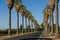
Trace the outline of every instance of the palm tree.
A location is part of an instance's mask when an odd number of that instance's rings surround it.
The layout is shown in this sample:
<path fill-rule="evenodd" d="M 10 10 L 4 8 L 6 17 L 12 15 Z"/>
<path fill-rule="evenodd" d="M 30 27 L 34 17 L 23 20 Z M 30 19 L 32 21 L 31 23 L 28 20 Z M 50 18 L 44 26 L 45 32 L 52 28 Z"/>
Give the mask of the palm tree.
<path fill-rule="evenodd" d="M 58 28 L 59 24 L 58 17 L 58 1 L 60 0 L 55 0 L 55 4 L 56 14 L 56 38 L 58 38 Z"/>
<path fill-rule="evenodd" d="M 43 22 L 44 22 L 45 31 L 47 32 L 48 22 L 48 16 L 50 15 L 49 10 L 50 12 L 50 8 L 49 5 L 47 5 L 43 12 L 44 13 L 43 17 L 44 16 Z"/>
<path fill-rule="evenodd" d="M 22 15 L 22 34 L 24 30 L 24 15 Z"/>
<path fill-rule="evenodd" d="M 49 22 L 48 26 L 49 24 L 48 29 L 48 33 L 50 33 L 51 21 L 51 9 L 48 4 L 47 14 L 48 12 L 47 16 L 48 15 Z M 52 26 L 52 28 L 53 28 L 53 27 Z"/>
<path fill-rule="evenodd" d="M 30 21 L 31 13 L 32 12 L 28 11 L 28 34 L 30 30 Z"/>
<path fill-rule="evenodd" d="M 29 18 L 30 16 L 28 14 L 28 24 L 27 29 L 28 27 L 28 34 L 30 30 L 30 28 L 29 30 L 30 26 L 30 22 Z"/>
<path fill-rule="evenodd" d="M 21 1 L 22 0 L 18 1 L 20 0 L 15 0 L 15 5 L 14 6 L 16 10 L 17 14 L 17 35 L 19 32 L 19 14 L 18 14 L 20 9 Z"/>
<path fill-rule="evenodd" d="M 34 19 L 35 31 L 37 31 L 37 24 L 38 24 L 36 20 Z"/>
<path fill-rule="evenodd" d="M 25 34 L 27 31 L 27 20 L 28 14 L 26 9 L 25 14 L 25 25 L 26 29 L 25 27 Z"/>
<path fill-rule="evenodd" d="M 35 17 L 31 16 L 31 20 L 32 30 L 31 30 L 33 33 L 33 28 L 34 22 L 33 24 L 34 20 L 34 18 Z"/>
<path fill-rule="evenodd" d="M 14 4 L 14 0 L 6 0 L 7 5 L 9 10 L 9 28 L 8 33 L 10 36 L 11 32 L 11 9 L 13 8 Z"/>
<path fill-rule="evenodd" d="M 48 28 L 48 33 L 50 33 L 50 26 L 52 25 L 50 25 L 51 23 L 51 11 L 52 13 L 50 6 L 48 4 L 47 12 L 48 18 L 50 22 Z M 51 29 L 52 29 L 54 28 L 52 26 Z M 54 30 L 51 30 L 52 32 L 54 32 L 52 31 Z M 53 23 L 53 22 L 52 21 L 52 23 Z M 48 24 L 47 23 L 47 25 L 48 25 Z"/>
<path fill-rule="evenodd" d="M 24 27 L 24 14 L 25 16 L 26 7 L 23 5 L 20 6 L 20 10 L 22 17 L 22 27 Z M 22 32 L 23 34 L 23 30 L 22 28 Z"/>
<path fill-rule="evenodd" d="M 33 23 L 34 31 L 37 31 L 35 30 L 36 24 L 35 19 L 34 17 Z"/>
<path fill-rule="evenodd" d="M 25 34 L 27 31 L 27 17 L 25 17 Z"/>
<path fill-rule="evenodd" d="M 51 25 L 51 15 L 49 15 L 49 34 L 51 30 L 50 31 Z"/>
<path fill-rule="evenodd" d="M 51 9 L 51 17 L 52 21 L 51 19 L 52 23 L 51 30 L 52 36 L 53 34 L 53 11 L 55 3 L 55 0 L 48 0 L 49 5 Z"/>
<path fill-rule="evenodd" d="M 31 28 L 31 32 L 32 32 L 32 28 L 33 27 L 32 23 L 33 25 L 32 20 L 33 18 L 31 14 L 30 16 L 30 20 L 31 26 L 30 24 Z"/>

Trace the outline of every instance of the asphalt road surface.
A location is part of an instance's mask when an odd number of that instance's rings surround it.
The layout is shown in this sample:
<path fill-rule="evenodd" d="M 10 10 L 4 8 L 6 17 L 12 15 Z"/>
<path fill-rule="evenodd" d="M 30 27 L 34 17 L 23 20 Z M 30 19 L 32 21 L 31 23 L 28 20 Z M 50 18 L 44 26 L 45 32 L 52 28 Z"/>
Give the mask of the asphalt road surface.
<path fill-rule="evenodd" d="M 52 39 L 47 38 L 49 39 L 44 38 L 44 39 L 43 38 L 39 38 L 42 32 L 38 31 L 38 32 L 33 33 L 20 36 L 12 37 L 13 38 L 2 39 L 5 40 L 52 40 Z"/>

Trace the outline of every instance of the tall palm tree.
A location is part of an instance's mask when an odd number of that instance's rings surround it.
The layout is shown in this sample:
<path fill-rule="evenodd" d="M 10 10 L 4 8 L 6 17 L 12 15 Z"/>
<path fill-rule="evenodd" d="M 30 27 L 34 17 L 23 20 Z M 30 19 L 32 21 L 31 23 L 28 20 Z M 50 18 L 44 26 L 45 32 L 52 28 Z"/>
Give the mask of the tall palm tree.
<path fill-rule="evenodd" d="M 25 17 L 25 34 L 27 31 L 27 17 Z"/>
<path fill-rule="evenodd" d="M 43 17 L 44 16 L 43 20 L 44 24 L 45 30 L 47 33 L 48 21 L 48 16 L 51 14 L 48 13 L 50 8 L 48 5 L 47 5 L 43 12 L 44 13 Z"/>
<path fill-rule="evenodd" d="M 30 15 L 28 18 L 28 34 L 30 31 Z"/>
<path fill-rule="evenodd" d="M 34 17 L 33 24 L 34 30 L 32 31 L 35 31 L 36 23 L 35 24 L 35 19 Z"/>
<path fill-rule="evenodd" d="M 25 25 L 26 29 L 25 27 L 25 34 L 27 31 L 27 20 L 28 14 L 26 9 L 25 14 Z"/>
<path fill-rule="evenodd" d="M 20 6 L 20 10 L 22 17 L 22 27 L 24 27 L 24 14 L 25 16 L 26 7 L 23 5 Z M 22 28 L 22 32 L 23 34 L 23 30 Z"/>
<path fill-rule="evenodd" d="M 32 21 L 33 17 L 32 19 L 32 15 L 30 16 L 30 20 L 31 26 L 30 24 L 31 28 L 31 33 L 32 31 L 33 26 L 32 23 L 33 25 Z"/>
<path fill-rule="evenodd" d="M 19 16 L 18 12 L 19 14 L 19 9 L 16 9 L 17 13 L 17 35 L 19 32 L 18 33 L 19 30 Z M 18 4 L 17 6 L 19 7 Z"/>
<path fill-rule="evenodd" d="M 55 0 L 55 4 L 56 14 L 56 38 L 58 38 L 58 28 L 59 24 L 58 15 L 58 1 L 60 0 Z"/>
<path fill-rule="evenodd" d="M 9 10 L 9 28 L 8 33 L 10 36 L 11 32 L 11 9 L 13 8 L 14 4 L 14 0 L 6 0 L 7 5 Z"/>
<path fill-rule="evenodd" d="M 31 16 L 31 20 L 32 30 L 33 33 L 33 23 L 34 25 L 33 21 L 34 23 L 34 18 L 35 17 Z"/>
<path fill-rule="evenodd" d="M 51 29 L 51 15 L 49 15 L 49 34 L 51 32 L 50 27 Z"/>
<path fill-rule="evenodd" d="M 30 30 L 30 21 L 31 13 L 32 12 L 28 11 L 28 34 Z"/>
<path fill-rule="evenodd" d="M 37 30 L 37 22 L 38 21 L 34 20 L 35 30 L 36 32 Z"/>
<path fill-rule="evenodd" d="M 24 15 L 22 15 L 22 34 L 24 31 Z"/>
<path fill-rule="evenodd" d="M 46 8 L 44 9 L 45 12 L 44 12 L 44 18 L 46 16 L 47 20 L 46 21 L 47 21 L 47 24 L 49 20 L 48 19 L 50 19 L 50 23 L 51 23 L 51 9 L 49 5 L 46 6 Z M 49 28 L 48 24 L 47 25 L 48 27 L 47 28 Z M 46 15 L 47 15 L 47 16 Z M 49 24 L 50 25 L 50 24 Z"/>
<path fill-rule="evenodd" d="M 51 22 L 51 9 L 49 5 L 46 6 L 48 7 L 47 10 L 48 19 L 49 19 L 47 22 L 49 21 L 48 30 L 49 33 L 51 31 L 49 30 L 51 25 L 50 26 Z"/>
<path fill-rule="evenodd" d="M 51 22 L 51 11 L 52 13 L 50 6 L 48 5 L 47 13 L 49 21 L 50 21 L 49 24 L 48 29 L 48 33 L 50 33 L 50 28 L 51 24 L 50 26 Z M 52 29 L 54 28 L 52 27 L 51 27 Z"/>
<path fill-rule="evenodd" d="M 55 3 L 55 0 L 48 0 L 49 5 L 51 8 L 51 17 L 52 21 L 51 19 L 52 23 L 51 30 L 52 36 L 53 34 L 53 11 Z"/>
<path fill-rule="evenodd" d="M 15 0 L 15 5 L 14 6 L 16 10 L 17 14 L 17 35 L 19 32 L 19 14 L 18 14 L 20 9 L 21 1 L 22 0 Z"/>

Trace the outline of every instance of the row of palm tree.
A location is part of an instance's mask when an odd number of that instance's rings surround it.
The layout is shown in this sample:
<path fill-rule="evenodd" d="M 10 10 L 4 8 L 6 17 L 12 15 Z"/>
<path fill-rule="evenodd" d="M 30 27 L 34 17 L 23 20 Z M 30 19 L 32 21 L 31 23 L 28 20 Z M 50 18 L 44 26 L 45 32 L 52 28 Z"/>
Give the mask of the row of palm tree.
<path fill-rule="evenodd" d="M 58 19 L 58 0 L 48 0 L 48 4 L 44 10 L 43 13 L 44 13 L 43 17 L 44 16 L 43 20 L 45 29 L 46 32 L 48 28 L 48 20 L 49 18 L 50 20 L 50 24 L 49 22 L 50 26 L 49 27 L 51 27 L 51 35 L 53 35 L 53 22 L 54 22 L 53 18 L 54 14 L 53 16 L 53 12 L 56 8 L 56 37 L 58 37 L 58 24 L 59 26 Z"/>
<path fill-rule="evenodd" d="M 16 9 L 17 15 L 17 34 L 19 34 L 19 12 L 21 14 L 22 18 L 22 32 L 23 34 L 24 22 L 24 18 L 25 20 L 25 24 L 26 28 L 25 29 L 25 34 L 26 32 L 27 25 L 29 28 L 31 26 L 33 28 L 33 24 L 36 25 L 38 25 L 37 21 L 36 21 L 32 15 L 32 13 L 26 9 L 26 7 L 22 4 L 22 0 L 6 0 L 7 6 L 8 4 L 9 14 L 9 28 L 8 33 L 10 36 L 11 32 L 11 11 L 13 7 Z M 28 21 L 28 26 L 27 23 L 27 19 Z M 28 27 L 28 31 L 29 33 L 29 29 Z M 31 21 L 31 25 L 30 24 Z M 32 30 L 31 29 L 31 31 L 32 31 Z"/>

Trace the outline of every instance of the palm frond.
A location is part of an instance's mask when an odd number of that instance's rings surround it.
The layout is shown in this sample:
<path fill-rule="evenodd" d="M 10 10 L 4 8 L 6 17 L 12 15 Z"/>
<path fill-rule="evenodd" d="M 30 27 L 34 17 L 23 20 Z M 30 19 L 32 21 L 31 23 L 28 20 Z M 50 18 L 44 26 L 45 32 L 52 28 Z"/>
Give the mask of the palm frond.
<path fill-rule="evenodd" d="M 26 9 L 27 8 L 23 5 L 20 6 L 20 11 L 23 10 L 25 11 Z"/>
<path fill-rule="evenodd" d="M 45 13 L 49 8 L 50 10 L 50 6 L 48 5 L 44 8 L 43 13 Z"/>
<path fill-rule="evenodd" d="M 14 2 L 17 4 L 21 4 L 22 2 L 22 0 L 15 0 Z"/>

